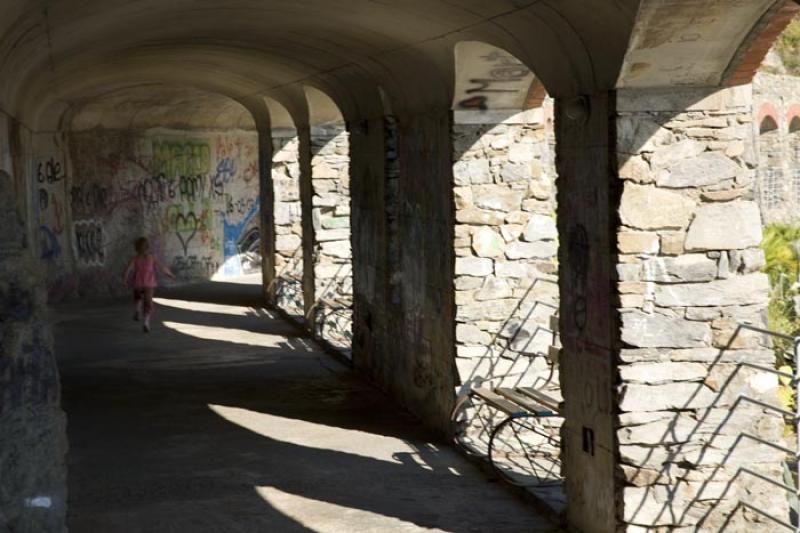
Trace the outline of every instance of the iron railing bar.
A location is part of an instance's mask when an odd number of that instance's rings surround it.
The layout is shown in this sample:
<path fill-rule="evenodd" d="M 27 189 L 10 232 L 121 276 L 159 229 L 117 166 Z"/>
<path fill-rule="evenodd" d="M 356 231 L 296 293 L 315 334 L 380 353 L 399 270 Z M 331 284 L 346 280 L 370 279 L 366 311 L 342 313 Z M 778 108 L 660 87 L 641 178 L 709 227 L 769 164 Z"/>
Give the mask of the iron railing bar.
<path fill-rule="evenodd" d="M 742 329 L 747 329 L 756 332 L 794 342 L 796 339 L 796 337 L 781 333 L 772 331 L 764 328 L 759 327 L 744 323 L 740 323 L 738 327 Z"/>
<path fill-rule="evenodd" d="M 742 395 L 738 397 L 742 399 L 771 410 L 781 413 L 785 416 L 797 419 L 797 413 L 783 409 L 762 401 Z"/>
<path fill-rule="evenodd" d="M 795 526 L 785 521 L 775 517 L 768 514 L 764 511 L 748 503 L 744 502 L 739 502 L 740 507 L 745 507 L 779 524 L 792 530 L 795 530 Z"/>
<path fill-rule="evenodd" d="M 749 469 L 742 466 L 739 470 L 746 473 L 758 478 L 768 483 L 772 484 L 792 493 L 797 495 L 797 488 L 790 486 Z"/>
<path fill-rule="evenodd" d="M 745 366 L 774 374 L 791 379 L 793 382 L 796 378 L 793 374 L 785 372 L 775 369 L 752 363 L 745 362 L 741 362 L 740 365 Z"/>
<path fill-rule="evenodd" d="M 746 432 L 741 433 L 742 436 L 761 443 L 778 450 L 793 456 L 798 457 L 798 452 L 787 447 L 782 446 L 751 434 Z"/>

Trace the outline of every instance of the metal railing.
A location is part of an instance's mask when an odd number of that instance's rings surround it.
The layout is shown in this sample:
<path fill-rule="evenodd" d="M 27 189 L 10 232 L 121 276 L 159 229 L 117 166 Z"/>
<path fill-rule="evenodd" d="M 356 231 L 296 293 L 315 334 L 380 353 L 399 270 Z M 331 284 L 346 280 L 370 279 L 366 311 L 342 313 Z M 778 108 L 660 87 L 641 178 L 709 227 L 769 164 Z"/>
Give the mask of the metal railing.
<path fill-rule="evenodd" d="M 743 394 L 738 397 L 731 409 L 733 411 L 739 402 L 748 402 L 781 415 L 786 420 L 790 420 L 795 434 L 796 449 L 792 449 L 747 432 L 740 433 L 728 453 L 728 457 L 743 439 L 752 440 L 784 453 L 794 459 L 794 479 L 789 483 L 777 480 L 746 467 L 739 467 L 731 482 L 743 475 L 751 476 L 777 487 L 792 496 L 790 507 L 795 514 L 794 524 L 785 518 L 774 515 L 759 507 L 740 500 L 729 516 L 726 522 L 730 521 L 739 509 L 746 509 L 788 529 L 800 533 L 800 521 L 797 516 L 800 497 L 800 410 L 798 410 L 798 399 L 800 399 L 800 365 L 798 365 L 798 353 L 800 349 L 800 337 L 791 336 L 748 324 L 739 324 L 729 343 L 729 347 L 744 329 L 749 331 L 791 343 L 793 368 L 791 373 L 775 368 L 745 361 L 738 362 L 738 367 L 744 367 L 771 374 L 788 381 L 795 395 L 793 411 Z"/>

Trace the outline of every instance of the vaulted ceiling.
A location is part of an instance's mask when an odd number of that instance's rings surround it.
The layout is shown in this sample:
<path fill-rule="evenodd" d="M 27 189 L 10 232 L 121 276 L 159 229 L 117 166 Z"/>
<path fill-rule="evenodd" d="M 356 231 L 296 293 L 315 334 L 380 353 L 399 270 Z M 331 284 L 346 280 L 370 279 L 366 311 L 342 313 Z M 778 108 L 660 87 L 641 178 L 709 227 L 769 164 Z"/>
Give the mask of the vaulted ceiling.
<path fill-rule="evenodd" d="M 735 2 L 728 0 L 535 0 L 67 0 L 1 0 L 0 5 L 0 107 L 33 128 L 54 128 L 77 116 L 82 127 L 96 120 L 104 101 L 107 110 L 127 109 L 146 123 L 147 114 L 134 113 L 134 108 L 162 107 L 178 99 L 193 114 L 202 108 L 224 121 L 242 121 L 230 99 L 251 111 L 257 124 L 268 119 L 264 96 L 283 104 L 297 123 L 309 120 L 303 86 L 313 86 L 329 94 L 346 117 L 375 116 L 383 111 L 379 88 L 387 95 L 395 112 L 416 111 L 452 104 L 454 89 L 454 49 L 460 41 L 480 41 L 502 48 L 530 67 L 552 95 L 587 93 L 622 86 L 642 87 L 671 84 L 718 84 L 750 35 L 778 3 L 774 0 Z M 208 93 L 225 97 L 216 101 Z"/>

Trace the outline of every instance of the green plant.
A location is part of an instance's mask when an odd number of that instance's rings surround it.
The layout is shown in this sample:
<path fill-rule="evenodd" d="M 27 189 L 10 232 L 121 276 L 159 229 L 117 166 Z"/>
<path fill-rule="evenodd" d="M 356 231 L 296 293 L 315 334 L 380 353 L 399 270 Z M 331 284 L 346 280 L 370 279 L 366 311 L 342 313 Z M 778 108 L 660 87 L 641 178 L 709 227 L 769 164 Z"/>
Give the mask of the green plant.
<path fill-rule="evenodd" d="M 795 18 L 778 38 L 775 47 L 777 52 L 781 58 L 789 74 L 796 75 L 800 75 L 800 19 Z"/>
<path fill-rule="evenodd" d="M 797 246 L 800 242 L 800 227 L 783 224 L 773 224 L 764 229 L 764 239 L 762 243 L 766 261 L 765 271 L 769 277 L 771 290 L 768 307 L 768 323 L 771 330 L 793 336 L 800 334 L 800 318 L 795 307 L 794 297 L 800 294 L 798 287 L 799 262 Z M 775 340 L 774 347 L 776 351 L 778 368 L 783 372 L 792 373 L 794 364 L 792 343 L 784 340 Z M 782 379 L 779 391 L 780 400 L 788 409 L 793 409 L 795 404 L 794 390 L 790 381 Z"/>

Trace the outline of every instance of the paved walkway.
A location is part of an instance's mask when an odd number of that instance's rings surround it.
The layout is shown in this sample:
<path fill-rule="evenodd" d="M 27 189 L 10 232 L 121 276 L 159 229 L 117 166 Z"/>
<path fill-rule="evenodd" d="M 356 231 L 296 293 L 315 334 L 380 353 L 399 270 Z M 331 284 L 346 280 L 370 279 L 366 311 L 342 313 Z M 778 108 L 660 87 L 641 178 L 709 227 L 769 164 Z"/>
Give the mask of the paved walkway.
<path fill-rule="evenodd" d="M 282 320 L 257 307 L 258 287 L 229 283 L 212 283 L 162 294 L 152 332 L 145 335 L 132 320 L 129 302 L 74 303 L 56 308 L 56 341 L 62 375 L 64 406 L 69 418 L 70 533 L 161 532 L 199 533 L 256 532 L 531 532 L 556 531 L 548 522 L 499 483 L 492 482 L 448 447 L 432 441 L 419 425 Z"/>

